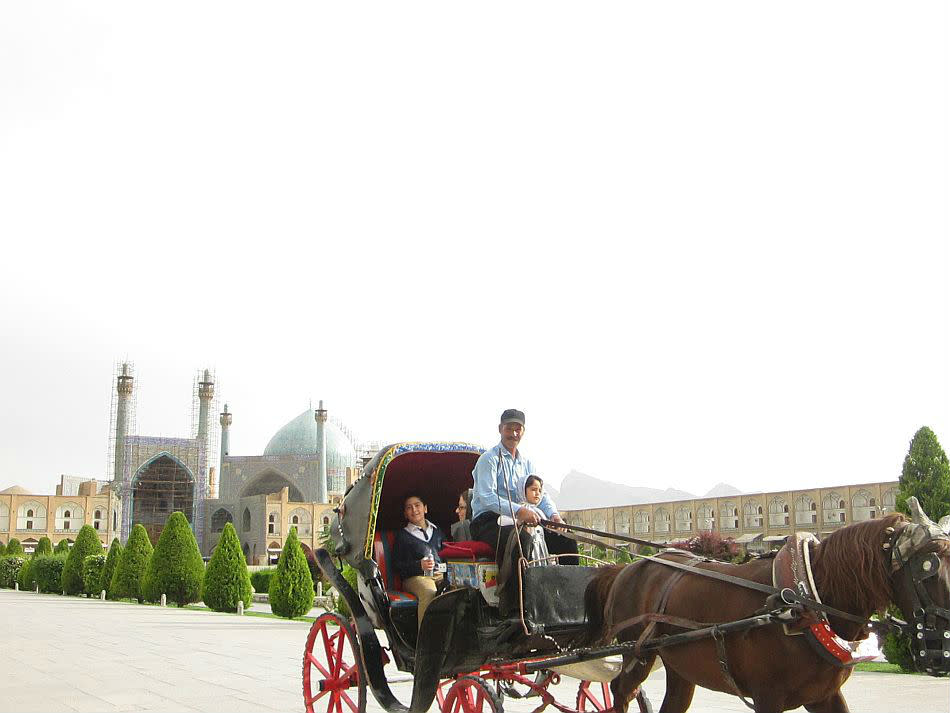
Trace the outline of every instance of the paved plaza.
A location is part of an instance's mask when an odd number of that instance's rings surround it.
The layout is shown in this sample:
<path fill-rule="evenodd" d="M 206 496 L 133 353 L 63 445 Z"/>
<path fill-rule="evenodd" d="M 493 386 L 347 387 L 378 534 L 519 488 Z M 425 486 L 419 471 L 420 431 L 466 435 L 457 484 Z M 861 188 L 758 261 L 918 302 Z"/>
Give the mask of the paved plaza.
<path fill-rule="evenodd" d="M 0 713 L 42 711 L 303 711 L 301 688 L 301 654 L 310 623 L 149 606 L 0 590 Z M 852 711 L 913 711 L 917 713 L 946 713 L 950 704 L 950 681 L 928 677 L 857 672 L 845 686 L 845 692 Z M 738 698 L 697 689 L 692 712 L 747 711 Z M 664 674 L 658 670 L 644 685 L 657 710 L 664 691 Z M 527 713 L 535 707 L 530 702 L 505 699 L 505 711 Z M 566 678 L 559 688 L 564 700 L 573 700 L 576 682 Z M 411 684 L 398 684 L 395 689 L 402 700 L 409 701 Z M 369 695 L 369 710 L 378 713 L 381 709 Z"/>

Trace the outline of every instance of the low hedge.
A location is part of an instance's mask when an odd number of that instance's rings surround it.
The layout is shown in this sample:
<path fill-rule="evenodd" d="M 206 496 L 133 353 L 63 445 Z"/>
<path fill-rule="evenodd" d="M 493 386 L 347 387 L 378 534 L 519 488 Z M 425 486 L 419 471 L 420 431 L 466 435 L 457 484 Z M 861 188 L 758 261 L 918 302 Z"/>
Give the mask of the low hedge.
<path fill-rule="evenodd" d="M 250 573 L 250 579 L 252 587 L 256 593 L 268 593 L 271 579 L 276 572 L 276 567 L 272 567 L 266 569 L 258 570 Z"/>
<path fill-rule="evenodd" d="M 55 554 L 39 557 L 31 563 L 31 570 L 40 591 L 46 593 L 62 593 L 61 585 L 62 575 L 68 555 L 64 554 Z"/>
<path fill-rule="evenodd" d="M 4 555 L 0 560 L 0 587 L 13 589 L 15 584 L 18 580 L 19 575 L 26 559 L 19 555 Z"/>

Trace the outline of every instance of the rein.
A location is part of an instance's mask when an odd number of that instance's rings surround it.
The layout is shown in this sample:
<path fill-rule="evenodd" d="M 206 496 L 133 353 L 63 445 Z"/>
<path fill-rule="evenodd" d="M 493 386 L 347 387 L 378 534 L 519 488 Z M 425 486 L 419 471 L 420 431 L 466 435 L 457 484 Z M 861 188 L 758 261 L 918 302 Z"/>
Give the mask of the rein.
<path fill-rule="evenodd" d="M 886 622 L 875 622 L 843 611 L 806 597 L 801 596 L 789 588 L 780 589 L 770 585 L 763 584 L 735 576 L 709 570 L 703 570 L 687 565 L 654 556 L 644 556 L 631 553 L 631 557 L 663 565 L 668 567 L 764 593 L 781 600 L 785 605 L 792 606 L 797 605 L 810 610 L 821 612 L 827 615 L 864 625 L 872 624 L 872 628 L 879 628 L 883 623 L 888 628 L 906 626 L 905 623 L 888 615 Z M 617 534 L 604 532 L 576 525 L 543 520 L 541 524 L 548 528 L 558 530 L 569 529 L 612 539 L 667 549 L 666 545 Z M 589 543 L 600 544 L 586 538 L 582 539 Z M 566 534 L 573 539 L 581 539 L 570 534 Z M 676 550 L 686 555 L 691 554 L 686 551 Z M 704 560 L 712 562 L 716 560 Z"/>

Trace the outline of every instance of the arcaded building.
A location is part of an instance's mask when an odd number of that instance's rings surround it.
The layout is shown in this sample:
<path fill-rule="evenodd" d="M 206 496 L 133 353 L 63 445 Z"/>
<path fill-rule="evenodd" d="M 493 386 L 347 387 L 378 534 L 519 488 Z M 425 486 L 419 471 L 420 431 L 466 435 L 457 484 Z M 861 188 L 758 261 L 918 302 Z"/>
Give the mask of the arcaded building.
<path fill-rule="evenodd" d="M 0 542 L 6 544 L 12 539 L 18 539 L 27 553 L 32 553 L 42 536 L 49 537 L 54 547 L 61 539 L 73 542 L 82 526 L 88 524 L 96 530 L 103 545 L 107 547 L 118 533 L 118 527 L 121 516 L 121 500 L 112 492 L 110 484 L 90 479 L 80 479 L 63 475 L 54 495 L 41 495 L 30 493 L 27 489 L 14 485 L 0 491 Z"/>
<path fill-rule="evenodd" d="M 724 537 L 731 538 L 751 551 L 761 552 L 776 548 L 791 534 L 801 531 L 813 533 L 820 538 L 846 525 L 879 517 L 894 511 L 899 485 L 897 481 L 882 482 L 808 489 L 744 494 L 718 498 L 709 498 L 562 511 L 562 515 L 567 522 L 605 531 L 628 535 L 663 544 L 689 539 L 704 531 L 716 531 Z"/>

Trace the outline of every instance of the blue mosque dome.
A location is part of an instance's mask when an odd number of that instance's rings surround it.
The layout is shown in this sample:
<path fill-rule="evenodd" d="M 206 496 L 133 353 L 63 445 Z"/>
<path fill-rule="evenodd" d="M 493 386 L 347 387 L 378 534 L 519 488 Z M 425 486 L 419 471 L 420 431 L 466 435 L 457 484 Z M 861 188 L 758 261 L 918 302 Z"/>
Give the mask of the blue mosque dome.
<path fill-rule="evenodd" d="M 263 456 L 310 456 L 317 455 L 317 426 L 314 409 L 308 408 L 277 431 L 264 449 Z M 327 457 L 327 468 L 342 468 L 357 465 L 357 454 L 353 444 L 340 427 L 328 421 L 325 425 Z"/>

